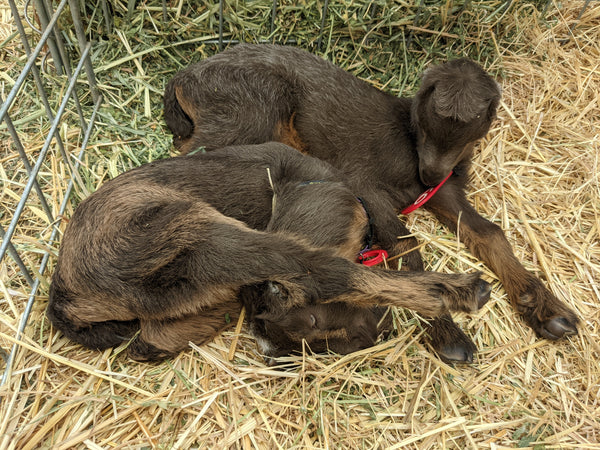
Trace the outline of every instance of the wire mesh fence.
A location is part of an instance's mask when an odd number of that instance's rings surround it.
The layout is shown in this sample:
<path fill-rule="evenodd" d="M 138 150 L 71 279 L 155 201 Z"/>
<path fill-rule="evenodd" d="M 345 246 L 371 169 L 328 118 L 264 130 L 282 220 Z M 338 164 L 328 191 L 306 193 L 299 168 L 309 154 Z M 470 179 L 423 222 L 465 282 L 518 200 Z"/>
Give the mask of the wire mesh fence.
<path fill-rule="evenodd" d="M 41 284 L 47 283 L 45 274 L 54 243 L 57 239 L 61 218 L 67 204 L 79 166 L 79 156 L 85 151 L 102 98 L 97 91 L 90 56 L 91 44 L 85 40 L 76 3 L 72 2 L 70 10 L 73 26 L 80 40 L 76 43 L 65 43 L 58 24 L 59 19 L 69 13 L 67 0 L 61 1 L 55 8 L 45 0 L 36 1 L 34 8 L 25 8 L 24 17 L 34 14 L 39 24 L 39 29 L 28 18 L 28 26 L 33 33 L 34 49 L 29 44 L 30 35 L 26 30 L 14 0 L 8 1 L 27 61 L 2 103 L 0 110 L 1 133 L 10 135 L 10 140 L 3 138 L 5 148 L 3 152 L 3 185 L 2 216 L 11 218 L 6 228 L 0 227 L 1 238 L 0 258 L 3 262 L 2 271 L 6 278 L 2 283 L 4 298 L 16 310 L 13 302 L 24 300 L 14 296 L 13 286 L 23 283 L 27 285 L 29 292 L 19 326 L 15 333 L 16 340 L 27 324 L 30 312 Z M 20 99 L 22 91 L 36 89 L 40 113 L 34 118 L 21 116 Z M 27 130 L 19 132 L 15 126 L 18 122 L 20 130 L 28 122 L 42 131 L 44 139 L 40 148 L 30 149 L 31 140 Z M 59 156 L 69 169 L 65 179 L 56 185 L 56 178 L 49 173 L 51 160 Z M 14 344 L 10 354 L 4 355 L 7 364 L 1 382 L 6 380 L 16 349 Z M 53 83 L 61 83 L 60 97 L 47 88 L 50 77 Z M 78 45 L 79 59 L 72 59 L 66 47 Z M 32 217 L 41 217 L 46 226 L 42 229 L 30 223 Z M 62 189 L 59 204 L 52 201 L 57 188 Z M 91 109 L 82 107 L 83 100 L 93 105 Z M 8 254 L 13 264 L 3 261 Z"/>

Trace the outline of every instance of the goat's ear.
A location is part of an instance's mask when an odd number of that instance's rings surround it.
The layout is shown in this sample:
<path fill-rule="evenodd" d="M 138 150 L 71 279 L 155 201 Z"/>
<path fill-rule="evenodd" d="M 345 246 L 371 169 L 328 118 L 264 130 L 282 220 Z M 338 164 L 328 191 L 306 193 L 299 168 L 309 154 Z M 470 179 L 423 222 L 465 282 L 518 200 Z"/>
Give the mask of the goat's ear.
<path fill-rule="evenodd" d="M 494 114 L 500 98 L 500 90 L 495 82 L 487 86 L 476 83 L 464 83 L 460 80 L 446 79 L 448 80 L 440 80 L 436 83 L 432 96 L 436 113 L 442 117 L 449 118 L 465 122 L 469 122 L 484 115 L 490 115 L 491 111 Z"/>
<path fill-rule="evenodd" d="M 272 322 L 279 322 L 283 319 L 285 315 L 282 311 L 265 310 L 254 316 L 254 318 L 262 320 Z"/>
<path fill-rule="evenodd" d="M 502 93 L 502 88 L 500 84 L 494 81 L 496 86 L 497 91 L 497 95 L 492 97 L 489 104 L 488 109 L 488 115 L 490 119 L 492 119 L 496 118 L 497 109 L 501 99 Z"/>
<path fill-rule="evenodd" d="M 479 65 L 465 58 L 461 58 L 428 69 L 424 72 L 421 90 L 422 99 L 430 97 L 430 105 L 436 114 L 444 118 L 448 118 L 464 122 L 468 122 L 483 116 L 493 116 L 501 95 L 501 89 L 497 82 L 484 71 Z"/>

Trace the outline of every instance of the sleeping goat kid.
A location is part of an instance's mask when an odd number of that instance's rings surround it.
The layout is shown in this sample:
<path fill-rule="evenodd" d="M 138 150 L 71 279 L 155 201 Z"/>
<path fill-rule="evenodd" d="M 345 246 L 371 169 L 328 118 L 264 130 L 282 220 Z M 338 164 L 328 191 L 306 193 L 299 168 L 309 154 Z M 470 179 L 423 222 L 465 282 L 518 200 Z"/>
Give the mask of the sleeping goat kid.
<path fill-rule="evenodd" d="M 176 354 L 192 342 L 199 344 L 211 339 L 229 323 L 237 320 L 242 304 L 246 306 L 250 328 L 266 356 L 278 356 L 302 349 L 303 340 L 315 351 L 333 350 L 344 354 L 372 345 L 377 337 L 377 322 L 385 309 L 373 305 L 398 305 L 435 318 L 452 310 L 475 311 L 489 299 L 489 286 L 476 274 L 452 274 L 395 272 L 365 267 L 354 262 L 369 228 L 366 211 L 350 190 L 326 163 L 303 155 L 281 143 L 269 143 L 162 160 L 136 168 L 107 182 L 78 206 L 66 228 L 52 281 L 47 313 L 53 324 L 71 339 L 93 349 L 104 349 L 131 339 L 128 348 L 130 357 L 137 360 L 157 360 Z"/>
<path fill-rule="evenodd" d="M 513 305 L 539 336 L 554 340 L 577 332 L 578 317 L 568 306 L 553 295 L 533 274 L 526 270 L 514 255 L 500 227 L 481 217 L 469 203 L 465 195 L 475 141 L 485 136 L 495 116 L 501 93 L 498 85 L 478 64 L 466 59 L 458 59 L 431 68 L 424 73 L 421 86 L 414 98 L 397 98 L 380 91 L 321 58 L 296 48 L 268 45 L 241 44 L 189 67 L 174 76 L 164 91 L 165 119 L 174 136 L 174 144 L 183 154 L 204 145 L 209 150 L 227 145 L 279 141 L 328 162 L 341 171 L 347 183 L 364 201 L 371 214 L 375 242 L 392 257 L 400 255 L 409 270 L 423 270 L 416 242 L 396 215 L 415 201 L 425 189 L 438 185 L 449 175 L 448 180 L 424 206 L 449 228 L 456 231 L 470 250 L 498 275 Z M 476 347 L 447 314 L 430 322 L 431 343 L 443 359 L 471 362 Z"/>

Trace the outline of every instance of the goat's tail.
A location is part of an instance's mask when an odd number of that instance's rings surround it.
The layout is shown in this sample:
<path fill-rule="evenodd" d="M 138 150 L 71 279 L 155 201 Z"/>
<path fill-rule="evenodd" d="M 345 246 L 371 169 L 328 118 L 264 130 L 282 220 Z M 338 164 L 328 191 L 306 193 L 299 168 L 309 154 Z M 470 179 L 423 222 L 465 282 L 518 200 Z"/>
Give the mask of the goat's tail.
<path fill-rule="evenodd" d="M 50 287 L 49 302 L 46 313 L 53 326 L 60 330 L 66 337 L 90 349 L 101 350 L 119 345 L 132 338 L 140 328 L 139 320 L 121 321 L 114 320 L 102 322 L 91 322 L 83 324 L 77 324 L 73 317 L 69 314 L 68 307 L 72 302 L 67 293 L 55 287 L 55 282 Z"/>
<path fill-rule="evenodd" d="M 176 76 L 170 80 L 166 87 L 163 99 L 164 107 L 164 118 L 175 139 L 180 140 L 186 139 L 192 136 L 194 128 L 194 125 L 192 119 L 184 109 L 178 98 L 178 92 L 181 92 L 182 86 L 179 85 L 179 77 Z"/>

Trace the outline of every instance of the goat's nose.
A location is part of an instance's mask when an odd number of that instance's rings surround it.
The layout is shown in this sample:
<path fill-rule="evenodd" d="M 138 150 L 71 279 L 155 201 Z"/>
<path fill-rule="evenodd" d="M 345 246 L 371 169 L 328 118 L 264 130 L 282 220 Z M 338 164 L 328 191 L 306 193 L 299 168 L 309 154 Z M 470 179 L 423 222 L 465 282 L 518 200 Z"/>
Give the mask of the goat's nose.
<path fill-rule="evenodd" d="M 446 177 L 448 172 L 444 172 L 435 170 L 422 170 L 420 174 L 421 181 L 427 186 L 430 187 L 436 186 L 443 181 Z"/>

